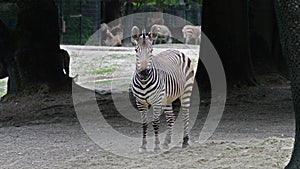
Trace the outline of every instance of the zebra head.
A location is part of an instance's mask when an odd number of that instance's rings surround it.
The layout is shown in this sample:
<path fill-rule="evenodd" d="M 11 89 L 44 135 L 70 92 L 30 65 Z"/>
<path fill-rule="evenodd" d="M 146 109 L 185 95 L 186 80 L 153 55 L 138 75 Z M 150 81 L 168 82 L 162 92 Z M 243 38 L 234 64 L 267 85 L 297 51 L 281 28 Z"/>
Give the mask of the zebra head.
<path fill-rule="evenodd" d="M 136 70 L 141 79 L 146 79 L 151 71 L 153 55 L 152 53 L 153 49 L 152 45 L 153 39 L 153 35 L 150 33 L 146 33 L 144 29 L 142 32 L 143 33 L 140 33 L 139 28 L 135 26 L 134 26 L 131 31 L 132 35 L 132 42 L 135 46 L 136 56 Z"/>

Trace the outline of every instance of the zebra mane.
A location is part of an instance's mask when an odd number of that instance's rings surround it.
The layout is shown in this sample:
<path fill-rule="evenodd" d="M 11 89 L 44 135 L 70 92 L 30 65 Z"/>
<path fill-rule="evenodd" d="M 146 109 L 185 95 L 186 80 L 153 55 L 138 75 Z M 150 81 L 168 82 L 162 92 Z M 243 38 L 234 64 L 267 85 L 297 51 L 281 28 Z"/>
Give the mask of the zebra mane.
<path fill-rule="evenodd" d="M 148 34 L 146 33 L 146 29 L 144 28 L 143 27 L 142 34 L 144 40 Z"/>
<path fill-rule="evenodd" d="M 146 44 L 146 38 L 147 34 L 145 28 L 143 28 L 142 32 L 143 44 Z"/>

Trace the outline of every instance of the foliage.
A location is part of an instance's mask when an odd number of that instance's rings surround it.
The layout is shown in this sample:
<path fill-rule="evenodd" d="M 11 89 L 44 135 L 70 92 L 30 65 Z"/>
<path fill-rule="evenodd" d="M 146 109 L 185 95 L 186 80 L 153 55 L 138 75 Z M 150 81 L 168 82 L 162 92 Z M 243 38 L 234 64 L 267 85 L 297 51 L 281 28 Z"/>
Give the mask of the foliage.
<path fill-rule="evenodd" d="M 177 5 L 179 4 L 177 0 L 159 0 L 155 1 L 151 0 L 147 0 L 145 1 L 144 1 L 146 5 L 151 6 L 157 6 L 162 7 L 168 5 Z"/>
<path fill-rule="evenodd" d="M 144 0 L 146 1 L 138 2 L 133 2 L 133 5 L 137 7 L 146 6 L 155 6 L 161 9 L 162 9 L 167 6 L 176 6 L 180 5 L 179 0 Z M 198 5 L 202 4 L 203 0 L 184 0 L 185 4 L 187 5 L 191 5 L 198 4 Z"/>
<path fill-rule="evenodd" d="M 16 26 L 17 19 L 16 6 L 16 5 L 12 3 L 8 3 L 0 0 L 0 18 L 8 27 L 13 28 Z"/>
<path fill-rule="evenodd" d="M 92 30 L 93 26 L 94 26 L 92 20 L 89 16 L 82 14 L 80 22 L 80 17 L 69 17 L 72 15 L 80 14 L 80 4 L 83 8 L 88 4 L 88 0 L 56 0 L 59 9 L 66 23 L 66 32 L 62 34 L 63 38 L 63 43 L 68 44 L 79 44 L 80 42 L 80 29 L 82 30 L 81 33 L 81 40 L 83 43 L 88 40 L 89 37 L 93 34 L 94 30 Z M 13 28 L 16 26 L 17 20 L 17 9 L 16 4 L 11 1 L 7 0 L 0 0 L 0 18 L 8 27 Z"/>

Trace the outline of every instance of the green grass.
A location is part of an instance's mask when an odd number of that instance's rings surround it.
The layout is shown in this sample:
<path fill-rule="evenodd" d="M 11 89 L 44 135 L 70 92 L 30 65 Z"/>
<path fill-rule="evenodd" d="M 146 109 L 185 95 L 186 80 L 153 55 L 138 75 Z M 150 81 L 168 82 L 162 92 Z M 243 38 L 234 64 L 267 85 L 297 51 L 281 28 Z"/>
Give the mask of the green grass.
<path fill-rule="evenodd" d="M 109 68 L 107 69 L 94 70 L 90 73 L 93 75 L 101 75 L 109 73 L 112 73 L 116 70 L 112 68 Z"/>
<path fill-rule="evenodd" d="M 129 54 L 125 55 L 108 55 L 109 58 L 114 59 L 119 59 L 130 58 L 134 56 L 135 55 Z"/>
<path fill-rule="evenodd" d="M 0 81 L 0 86 L 6 86 L 7 82 L 5 81 Z"/>
<path fill-rule="evenodd" d="M 79 54 L 75 53 L 71 53 L 70 56 L 72 58 L 80 57 L 79 56 Z"/>
<path fill-rule="evenodd" d="M 4 80 L 0 80 L 0 97 L 4 96 L 6 93 L 7 82 Z"/>
<path fill-rule="evenodd" d="M 4 96 L 6 94 L 6 90 L 2 88 L 0 88 L 0 97 Z"/>

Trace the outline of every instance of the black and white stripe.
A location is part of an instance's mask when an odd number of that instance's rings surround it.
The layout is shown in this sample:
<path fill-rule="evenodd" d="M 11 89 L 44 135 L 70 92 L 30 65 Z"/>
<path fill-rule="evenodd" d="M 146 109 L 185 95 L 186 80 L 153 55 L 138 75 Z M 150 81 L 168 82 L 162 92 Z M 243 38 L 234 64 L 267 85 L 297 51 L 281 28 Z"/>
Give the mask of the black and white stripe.
<path fill-rule="evenodd" d="M 171 141 L 172 129 L 175 121 L 175 117 L 173 111 L 172 102 L 179 98 L 180 99 L 184 123 L 183 147 L 187 147 L 189 138 L 188 132 L 190 97 L 192 92 L 192 88 L 194 80 L 194 73 L 192 64 L 190 59 L 182 53 L 176 50 L 168 50 L 160 53 L 154 56 L 152 53 L 152 39 L 151 34 L 144 33 L 135 36 L 136 44 L 136 69 L 133 76 L 132 83 L 132 91 L 134 96 L 135 96 L 138 109 L 141 113 L 141 117 L 143 126 L 143 132 L 142 134 L 143 138 L 142 145 L 140 150 L 145 152 L 147 143 L 146 139 L 148 123 L 147 118 L 147 112 L 149 105 L 153 105 L 153 119 L 152 123 L 155 135 L 155 151 L 161 150 L 159 146 L 160 142 L 158 138 L 159 122 L 159 118 L 162 112 L 165 113 L 168 126 L 167 135 L 163 144 L 166 149 Z M 136 29 L 134 32 L 139 32 Z"/>

